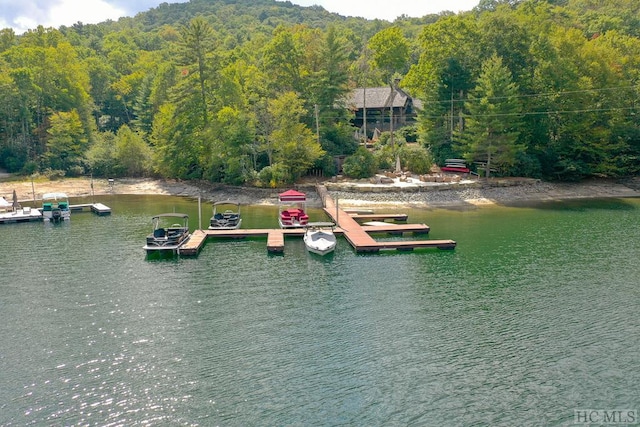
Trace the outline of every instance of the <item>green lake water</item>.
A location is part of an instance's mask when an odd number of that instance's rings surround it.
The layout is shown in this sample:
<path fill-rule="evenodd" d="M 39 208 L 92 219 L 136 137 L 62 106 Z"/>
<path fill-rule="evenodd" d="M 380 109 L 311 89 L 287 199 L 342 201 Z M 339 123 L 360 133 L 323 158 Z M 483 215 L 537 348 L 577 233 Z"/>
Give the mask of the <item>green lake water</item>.
<path fill-rule="evenodd" d="M 0 425 L 121 426 L 145 425 L 256 426 L 477 426 L 573 425 L 575 409 L 640 410 L 640 199 L 578 201 L 525 207 L 489 207 L 452 210 L 404 210 L 412 221 L 431 225 L 429 238 L 457 240 L 455 251 L 431 249 L 363 255 L 355 253 L 342 237 L 334 254 L 323 258 L 306 252 L 301 238 L 286 238 L 284 256 L 268 255 L 265 238 L 209 241 L 196 258 L 147 259 L 142 248 L 154 214 L 174 211 L 190 214 L 192 230 L 198 227 L 198 204 L 194 199 L 160 196 L 106 196 L 95 199 L 113 208 L 111 217 L 73 212 L 70 224 L 54 225 L 38 223 L 0 225 Z M 277 207 L 242 206 L 243 228 L 276 228 Z M 211 204 L 202 204 L 204 226 L 211 214 Z M 311 210 L 311 220 L 324 220 L 321 210 Z"/>

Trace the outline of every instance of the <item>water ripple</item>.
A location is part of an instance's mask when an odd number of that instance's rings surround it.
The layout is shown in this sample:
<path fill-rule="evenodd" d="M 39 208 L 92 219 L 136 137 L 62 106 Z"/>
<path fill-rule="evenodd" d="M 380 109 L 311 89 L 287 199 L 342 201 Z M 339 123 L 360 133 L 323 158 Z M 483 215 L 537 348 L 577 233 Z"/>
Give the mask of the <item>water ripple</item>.
<path fill-rule="evenodd" d="M 149 212 L 177 210 L 197 217 L 190 199 L 125 197 L 105 203 L 114 208 L 114 216 L 101 218 L 81 213 L 61 228 L 29 223 L 0 228 L 4 242 L 14 242 L 1 261 L 0 338 L 5 345 L 0 354 L 0 417 L 1 425 L 501 425 L 571 425 L 575 408 L 637 408 L 640 381 L 637 332 L 640 328 L 637 258 L 640 254 L 637 208 L 611 211 L 604 209 L 504 209 L 457 212 L 410 212 L 413 221 L 430 223 L 434 238 L 456 238 L 457 250 L 357 256 L 342 239 L 333 257 L 321 258 L 308 255 L 300 239 L 286 239 L 285 256 L 267 256 L 264 238 L 209 242 L 197 259 L 146 260 L 141 247 L 149 226 Z"/>

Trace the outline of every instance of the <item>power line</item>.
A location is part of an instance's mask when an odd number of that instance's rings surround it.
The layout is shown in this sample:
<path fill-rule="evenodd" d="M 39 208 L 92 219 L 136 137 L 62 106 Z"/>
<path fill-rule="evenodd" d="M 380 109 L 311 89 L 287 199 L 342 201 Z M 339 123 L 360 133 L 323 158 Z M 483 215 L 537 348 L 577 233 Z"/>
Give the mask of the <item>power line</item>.
<path fill-rule="evenodd" d="M 619 111 L 630 110 L 635 110 L 637 107 L 615 107 L 613 108 L 597 108 L 587 109 L 565 110 L 555 110 L 541 111 L 525 112 L 507 113 L 485 114 L 477 114 L 473 115 L 469 114 L 461 114 L 465 118 L 492 117 L 516 117 L 540 115 L 549 115 L 572 114 L 582 113 L 599 112 Z M 419 117 L 433 119 L 442 118 L 442 115 L 434 116 L 423 115 Z"/>
<path fill-rule="evenodd" d="M 423 104 L 444 104 L 448 105 L 452 103 L 463 103 L 473 101 L 477 99 L 499 100 L 504 99 L 513 99 L 526 98 L 541 97 L 562 96 L 575 94 L 599 92 L 630 90 L 636 90 L 640 88 L 640 85 L 632 85 L 630 86 L 611 87 L 603 88 L 583 89 L 577 90 L 528 94 L 520 94 L 511 96 L 507 96 L 486 98 L 476 98 L 454 99 L 426 101 L 422 101 Z"/>

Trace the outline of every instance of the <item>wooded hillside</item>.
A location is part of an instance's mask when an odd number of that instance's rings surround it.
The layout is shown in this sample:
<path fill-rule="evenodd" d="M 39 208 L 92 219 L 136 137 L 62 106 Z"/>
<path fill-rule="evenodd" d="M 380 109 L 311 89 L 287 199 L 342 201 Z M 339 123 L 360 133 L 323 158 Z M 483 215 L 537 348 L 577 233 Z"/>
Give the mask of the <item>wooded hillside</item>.
<path fill-rule="evenodd" d="M 485 163 L 498 174 L 572 180 L 590 176 L 616 177 L 638 174 L 640 167 L 640 122 L 637 117 L 640 67 L 640 3 L 634 0 L 481 0 L 475 10 L 460 14 L 446 13 L 418 18 L 401 17 L 394 22 L 343 17 L 318 7 L 301 7 L 272 0 L 192 0 L 187 3 L 167 4 L 129 18 L 92 25 L 79 24 L 56 29 L 39 27 L 17 37 L 11 29 L 0 30 L 0 166 L 8 171 L 51 175 L 154 176 L 243 184 L 277 185 L 293 181 L 312 169 L 335 174 L 334 155 L 351 156 L 358 149 L 351 113 L 344 100 L 353 88 L 389 86 L 396 78 L 404 90 L 423 103 L 415 129 L 402 129 L 375 142 L 370 166 L 391 168 L 398 155 L 404 164 L 424 168 L 452 157 Z M 405 143 L 417 138 L 418 147 Z"/>

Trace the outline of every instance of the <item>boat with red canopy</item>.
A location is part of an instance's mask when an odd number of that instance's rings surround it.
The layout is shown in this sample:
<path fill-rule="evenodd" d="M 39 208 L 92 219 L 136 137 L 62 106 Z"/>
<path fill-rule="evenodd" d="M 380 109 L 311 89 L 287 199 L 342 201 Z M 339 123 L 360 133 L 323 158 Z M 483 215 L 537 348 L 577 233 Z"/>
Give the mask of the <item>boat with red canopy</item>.
<path fill-rule="evenodd" d="M 279 215 L 278 219 L 281 228 L 299 228 L 304 227 L 309 223 L 309 218 L 305 211 L 306 198 L 306 194 L 292 189 L 279 194 Z"/>

